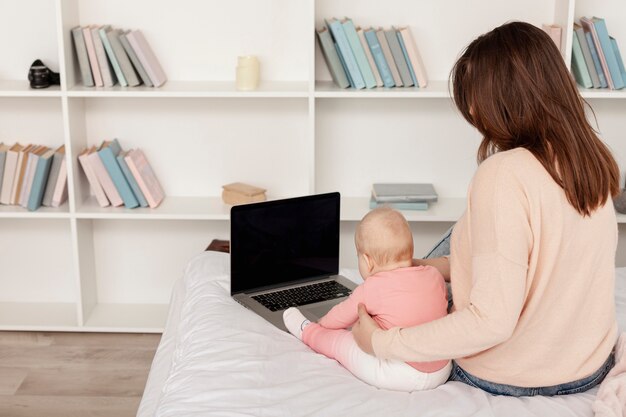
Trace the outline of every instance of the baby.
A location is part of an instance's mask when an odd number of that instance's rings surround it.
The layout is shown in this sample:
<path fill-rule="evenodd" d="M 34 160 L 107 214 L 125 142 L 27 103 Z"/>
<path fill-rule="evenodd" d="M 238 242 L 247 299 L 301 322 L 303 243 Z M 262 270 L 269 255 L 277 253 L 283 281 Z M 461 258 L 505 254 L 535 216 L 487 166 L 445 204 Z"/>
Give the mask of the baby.
<path fill-rule="evenodd" d="M 355 240 L 358 257 L 359 271 L 365 282 L 357 287 L 347 299 L 334 307 L 316 323 L 308 321 L 296 307 L 285 310 L 283 317 L 287 330 L 317 352 L 336 360 L 358 378 L 371 385 L 381 388 L 407 392 L 432 389 L 444 383 L 448 378 L 451 367 L 450 361 L 444 360 L 433 362 L 404 362 L 378 359 L 360 350 L 348 329 L 358 320 L 357 305 L 363 302 L 368 312 L 383 330 L 393 327 L 410 327 L 440 318 L 447 314 L 447 297 L 444 279 L 437 269 L 429 266 L 412 266 L 413 238 L 409 225 L 400 212 L 387 207 L 371 210 L 362 220 L 356 229 Z"/>

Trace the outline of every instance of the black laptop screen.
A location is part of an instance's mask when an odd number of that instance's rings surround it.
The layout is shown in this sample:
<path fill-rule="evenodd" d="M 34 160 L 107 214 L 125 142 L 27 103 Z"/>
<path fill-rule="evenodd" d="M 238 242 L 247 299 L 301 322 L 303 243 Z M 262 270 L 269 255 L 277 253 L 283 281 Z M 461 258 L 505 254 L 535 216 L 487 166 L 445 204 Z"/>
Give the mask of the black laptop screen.
<path fill-rule="evenodd" d="M 291 281 L 301 281 L 338 273 L 339 257 L 339 233 L 340 199 L 339 193 L 332 193 L 237 206 L 231 208 L 231 293 L 235 294 L 261 288 L 272 288 Z"/>

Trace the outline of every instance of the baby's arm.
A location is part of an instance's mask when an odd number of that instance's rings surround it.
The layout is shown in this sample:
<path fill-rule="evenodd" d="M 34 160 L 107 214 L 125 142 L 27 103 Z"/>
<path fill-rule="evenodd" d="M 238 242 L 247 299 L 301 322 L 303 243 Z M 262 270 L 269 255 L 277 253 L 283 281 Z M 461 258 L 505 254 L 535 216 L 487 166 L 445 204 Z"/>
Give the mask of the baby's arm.
<path fill-rule="evenodd" d="M 357 308 L 359 303 L 364 303 L 364 293 L 363 284 L 355 288 L 348 298 L 335 306 L 323 317 L 319 320 L 318 324 L 329 329 L 346 329 L 352 326 L 358 319 L 358 313 Z"/>

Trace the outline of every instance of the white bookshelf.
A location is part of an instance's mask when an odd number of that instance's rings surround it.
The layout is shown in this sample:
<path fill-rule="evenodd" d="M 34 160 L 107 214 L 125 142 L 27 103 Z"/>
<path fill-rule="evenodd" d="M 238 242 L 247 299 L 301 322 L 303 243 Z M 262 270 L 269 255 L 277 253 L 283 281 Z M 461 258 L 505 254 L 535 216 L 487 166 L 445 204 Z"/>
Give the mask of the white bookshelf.
<path fill-rule="evenodd" d="M 69 200 L 63 207 L 32 212 L 14 206 L 0 206 L 0 329 L 26 330 L 158 332 L 163 330 L 173 283 L 180 277 L 188 260 L 215 238 L 229 239 L 229 208 L 220 202 L 221 185 L 239 180 L 267 188 L 270 199 L 340 190 L 342 197 L 341 267 L 357 265 L 352 241 L 355 225 L 367 211 L 372 182 L 433 182 L 441 199 L 427 211 L 405 211 L 415 235 L 416 255 L 422 254 L 464 211 L 466 189 L 476 167 L 475 153 L 481 138 L 454 109 L 448 84 L 449 71 L 461 50 L 475 37 L 509 20 L 523 20 L 534 24 L 557 23 L 564 27 L 563 58 L 569 63 L 573 20 L 583 15 L 605 16 L 610 33 L 626 48 L 626 7 L 618 0 L 542 0 L 495 2 L 490 0 L 429 2 L 358 0 L 235 0 L 230 2 L 183 0 L 6 0 L 0 3 L 2 39 L 20 40 L 0 44 L 3 61 L 0 65 L 0 141 L 43 144 L 54 148 L 65 143 L 69 170 Z M 333 84 L 316 42 L 314 30 L 330 17 L 350 16 L 358 26 L 410 26 L 431 80 L 428 87 L 366 90 L 339 89 Z M 107 23 L 117 27 L 142 29 L 170 79 L 162 88 L 83 88 L 70 34 L 72 26 Z M 75 158 L 83 148 L 117 137 L 123 148 L 143 148 L 168 196 L 158 209 L 100 208 L 92 194 Z M 603 138 L 613 150 L 623 170 L 626 163 L 626 141 L 621 140 L 626 109 L 626 91 L 581 90 L 595 111 Z M 256 91 L 237 92 L 234 77 L 237 55 L 257 54 L 261 63 L 261 84 Z M 32 91 L 25 78 L 31 62 L 38 57 L 61 74 L 62 86 Z M 626 215 L 619 215 L 621 244 L 617 262 L 625 265 Z"/>

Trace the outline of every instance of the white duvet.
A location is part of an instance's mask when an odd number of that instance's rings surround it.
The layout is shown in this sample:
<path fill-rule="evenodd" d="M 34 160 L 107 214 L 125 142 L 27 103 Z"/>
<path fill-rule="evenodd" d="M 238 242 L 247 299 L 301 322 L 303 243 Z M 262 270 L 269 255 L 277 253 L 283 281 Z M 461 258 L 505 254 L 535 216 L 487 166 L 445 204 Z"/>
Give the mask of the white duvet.
<path fill-rule="evenodd" d="M 592 416 L 591 404 L 597 389 L 571 396 L 514 398 L 491 395 L 457 382 L 450 382 L 434 390 L 407 394 L 376 389 L 358 380 L 336 362 L 314 352 L 290 335 L 277 329 L 230 298 L 228 287 L 228 254 L 208 252 L 197 256 L 188 265 L 183 279 L 177 284 L 167 327 L 155 359 L 138 415 L 142 417 L 155 416 L 378 416 L 388 417 L 401 416 L 551 416 Z M 626 269 L 618 270 L 616 293 L 621 331 L 626 330 Z M 341 272 L 355 281 L 361 281 L 355 270 Z"/>

